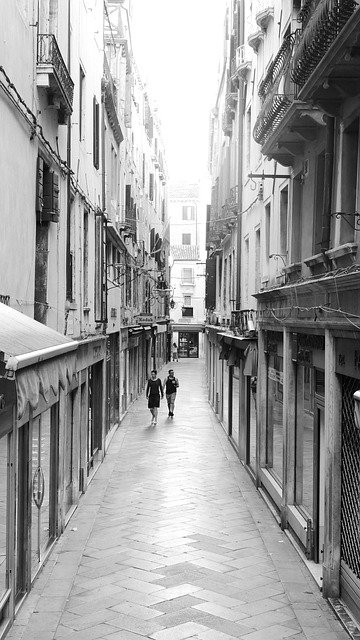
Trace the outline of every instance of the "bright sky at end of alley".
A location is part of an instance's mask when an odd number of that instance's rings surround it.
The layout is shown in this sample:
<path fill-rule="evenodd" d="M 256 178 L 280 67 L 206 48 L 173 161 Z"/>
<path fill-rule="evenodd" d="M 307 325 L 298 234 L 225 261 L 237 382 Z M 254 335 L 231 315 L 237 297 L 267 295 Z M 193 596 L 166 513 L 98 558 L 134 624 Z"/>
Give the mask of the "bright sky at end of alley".
<path fill-rule="evenodd" d="M 158 106 L 170 180 L 174 181 L 183 180 L 193 181 L 206 175 L 207 167 L 210 111 L 215 104 L 218 81 L 218 73 L 223 41 L 226 0 L 183 0 L 179 3 L 174 0 L 132 0 L 132 33 L 134 56 L 142 78 L 148 86 L 150 99 Z"/>

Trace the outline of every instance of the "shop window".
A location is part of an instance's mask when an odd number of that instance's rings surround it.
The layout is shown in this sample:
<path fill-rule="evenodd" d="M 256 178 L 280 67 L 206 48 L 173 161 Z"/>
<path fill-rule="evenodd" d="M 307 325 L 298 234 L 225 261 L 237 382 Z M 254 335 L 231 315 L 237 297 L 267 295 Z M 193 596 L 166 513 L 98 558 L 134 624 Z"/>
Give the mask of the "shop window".
<path fill-rule="evenodd" d="M 31 466 L 32 495 L 31 506 L 31 573 L 32 577 L 36 574 L 39 564 L 43 562 L 50 540 L 54 538 L 56 529 L 56 503 L 56 474 L 57 426 L 58 404 L 44 412 L 32 421 Z"/>
<path fill-rule="evenodd" d="M 6 435 L 0 438 L 0 466 L 1 472 L 0 495 L 0 520 L 1 524 L 0 529 L 0 602 L 7 589 L 7 579 L 6 575 L 7 563 L 7 513 L 8 481 L 8 472 L 9 468 L 8 463 L 8 436 Z"/>
<path fill-rule="evenodd" d="M 305 518 L 313 518 L 313 501 L 314 485 L 313 481 L 314 475 L 313 469 L 314 465 L 314 406 L 313 402 L 314 388 L 314 370 L 306 366 L 298 366 L 297 373 L 297 389 L 296 396 L 297 400 L 296 413 L 295 467 L 295 502 L 302 512 Z"/>
<path fill-rule="evenodd" d="M 270 353 L 268 359 L 268 378 L 267 401 L 267 429 L 266 452 L 266 466 L 280 485 L 282 485 L 283 465 L 283 359 L 281 355 Z"/>

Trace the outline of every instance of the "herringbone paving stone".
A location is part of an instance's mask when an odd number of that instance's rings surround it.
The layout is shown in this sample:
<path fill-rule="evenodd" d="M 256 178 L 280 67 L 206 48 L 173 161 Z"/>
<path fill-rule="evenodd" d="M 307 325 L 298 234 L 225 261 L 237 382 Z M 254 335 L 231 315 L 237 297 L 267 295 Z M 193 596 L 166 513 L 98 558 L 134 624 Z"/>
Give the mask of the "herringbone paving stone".
<path fill-rule="evenodd" d="M 199 361 L 180 361 L 175 368 L 181 382 L 173 420 L 166 418 L 165 402 L 161 408 L 157 427 L 149 427 L 150 417 L 144 397 L 135 402 L 114 437 L 104 460 L 53 553 L 36 582 L 8 636 L 8 640 L 186 640 L 229 640 L 236 638 L 247 640 L 344 640 L 348 637 L 335 617 L 295 551 L 267 508 L 238 459 L 207 401 L 203 363 Z"/>

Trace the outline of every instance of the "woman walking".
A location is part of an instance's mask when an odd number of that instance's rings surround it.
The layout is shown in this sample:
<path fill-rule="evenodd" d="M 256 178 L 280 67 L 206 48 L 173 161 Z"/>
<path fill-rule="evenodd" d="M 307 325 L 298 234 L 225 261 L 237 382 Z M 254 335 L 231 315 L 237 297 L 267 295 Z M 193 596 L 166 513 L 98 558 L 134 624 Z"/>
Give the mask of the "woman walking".
<path fill-rule="evenodd" d="M 146 392 L 146 396 L 148 400 L 148 407 L 152 415 L 152 419 L 151 426 L 156 426 L 157 420 L 158 409 L 160 405 L 160 393 L 163 399 L 164 395 L 163 389 L 161 381 L 157 376 L 157 371 L 152 369 L 151 373 L 151 377 L 148 381 Z"/>

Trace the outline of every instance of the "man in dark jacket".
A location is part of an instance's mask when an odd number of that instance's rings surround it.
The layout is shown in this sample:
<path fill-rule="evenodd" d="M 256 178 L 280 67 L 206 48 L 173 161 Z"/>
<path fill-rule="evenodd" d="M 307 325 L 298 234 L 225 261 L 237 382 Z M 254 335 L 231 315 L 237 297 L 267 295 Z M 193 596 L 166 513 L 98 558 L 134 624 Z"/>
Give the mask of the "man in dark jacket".
<path fill-rule="evenodd" d="M 169 417 L 174 417 L 174 407 L 177 389 L 179 387 L 179 383 L 178 379 L 174 375 L 174 371 L 170 368 L 168 377 L 164 381 L 163 387 L 165 392 L 168 406 L 169 410 Z"/>

